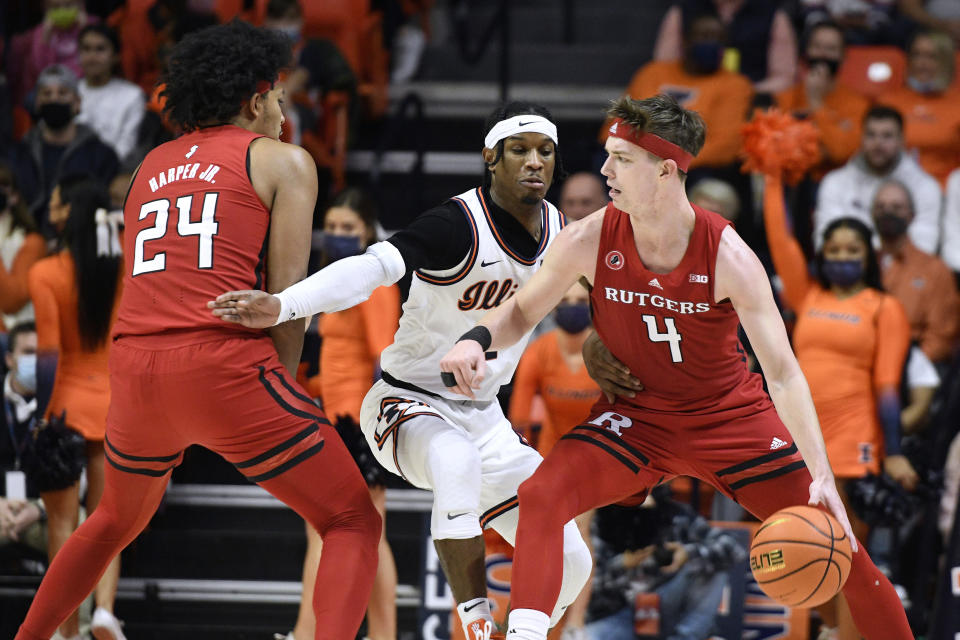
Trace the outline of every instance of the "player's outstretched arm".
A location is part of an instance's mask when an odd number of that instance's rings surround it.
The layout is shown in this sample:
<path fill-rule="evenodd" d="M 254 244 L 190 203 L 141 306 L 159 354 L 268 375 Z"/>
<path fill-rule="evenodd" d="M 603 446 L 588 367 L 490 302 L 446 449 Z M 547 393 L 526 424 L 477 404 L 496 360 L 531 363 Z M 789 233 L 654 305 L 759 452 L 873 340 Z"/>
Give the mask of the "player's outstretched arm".
<path fill-rule="evenodd" d="M 449 385 L 452 391 L 473 398 L 473 389 L 480 386 L 484 377 L 485 351 L 504 349 L 516 343 L 558 304 L 566 292 L 581 276 L 593 281 L 602 215 L 591 215 L 564 228 L 547 251 L 542 266 L 516 294 L 483 317 L 477 326 L 461 338 L 441 361 L 441 372 L 454 375 L 455 385 Z"/>
<path fill-rule="evenodd" d="M 792 436 L 813 478 L 810 488 L 810 504 L 823 503 L 840 522 L 856 551 L 857 545 L 847 515 L 836 488 L 834 477 L 827 456 L 821 430 L 807 383 L 789 343 L 783 323 L 774 301 L 768 278 L 759 260 L 732 228 L 727 228 L 722 237 L 716 265 L 715 298 L 719 300 L 729 298 L 735 309 L 763 370 L 771 397 L 779 415 Z"/>

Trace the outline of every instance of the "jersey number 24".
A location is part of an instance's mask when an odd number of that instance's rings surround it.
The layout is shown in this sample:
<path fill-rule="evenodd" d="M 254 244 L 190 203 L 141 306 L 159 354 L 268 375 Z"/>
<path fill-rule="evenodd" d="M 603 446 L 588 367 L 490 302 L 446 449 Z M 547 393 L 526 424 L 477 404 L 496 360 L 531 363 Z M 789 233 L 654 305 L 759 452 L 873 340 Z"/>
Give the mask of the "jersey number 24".
<path fill-rule="evenodd" d="M 178 212 L 177 232 L 180 237 L 197 236 L 199 241 L 197 264 L 198 269 L 209 269 L 213 267 L 213 237 L 217 235 L 219 225 L 215 218 L 216 206 L 219 192 L 207 192 L 203 198 L 200 222 L 191 221 L 191 212 L 194 196 L 188 195 L 177 198 L 176 205 Z M 144 259 L 146 243 L 163 237 L 167 234 L 169 213 L 171 202 L 167 199 L 159 199 L 142 204 L 138 219 L 142 221 L 151 214 L 155 215 L 153 226 L 142 229 L 136 236 L 132 275 L 137 276 L 142 274 L 166 270 L 166 252 L 158 252 L 149 259 Z"/>

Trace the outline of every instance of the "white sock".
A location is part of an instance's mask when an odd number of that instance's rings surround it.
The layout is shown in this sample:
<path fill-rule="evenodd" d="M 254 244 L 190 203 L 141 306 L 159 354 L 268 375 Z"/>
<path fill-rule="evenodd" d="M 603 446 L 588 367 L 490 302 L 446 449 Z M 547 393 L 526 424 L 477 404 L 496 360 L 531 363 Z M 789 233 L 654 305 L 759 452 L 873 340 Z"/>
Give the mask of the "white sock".
<path fill-rule="evenodd" d="M 514 609 L 509 613 L 507 640 L 546 640 L 549 627 L 550 618 L 547 614 L 537 610 L 527 609 Z"/>
<path fill-rule="evenodd" d="M 468 631 L 469 624 L 477 620 L 487 620 L 493 623 L 493 618 L 490 609 L 488 598 L 477 598 L 472 600 L 462 603 L 457 606 L 457 612 L 460 617 L 465 637 L 469 638 Z"/>

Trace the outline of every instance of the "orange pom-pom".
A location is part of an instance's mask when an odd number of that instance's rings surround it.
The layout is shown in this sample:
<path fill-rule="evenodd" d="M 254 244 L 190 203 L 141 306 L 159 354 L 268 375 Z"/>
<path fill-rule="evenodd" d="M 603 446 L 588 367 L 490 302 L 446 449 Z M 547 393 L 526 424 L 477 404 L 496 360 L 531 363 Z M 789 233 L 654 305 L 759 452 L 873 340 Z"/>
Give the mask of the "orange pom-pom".
<path fill-rule="evenodd" d="M 746 158 L 742 168 L 743 172 L 758 172 L 769 175 L 782 177 L 787 184 L 796 184 L 809 169 L 820 162 L 819 131 L 810 121 L 798 120 L 793 116 L 774 109 L 766 111 L 757 111 L 751 121 L 742 126 L 743 147 Z"/>

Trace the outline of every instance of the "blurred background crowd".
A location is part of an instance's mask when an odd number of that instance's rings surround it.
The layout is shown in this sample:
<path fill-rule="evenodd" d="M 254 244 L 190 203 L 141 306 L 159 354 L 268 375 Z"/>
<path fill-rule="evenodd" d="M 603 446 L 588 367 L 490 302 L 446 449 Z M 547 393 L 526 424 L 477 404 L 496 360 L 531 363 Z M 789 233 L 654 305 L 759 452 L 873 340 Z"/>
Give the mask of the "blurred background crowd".
<path fill-rule="evenodd" d="M 481 118 L 500 100 L 523 96 L 555 111 L 566 174 L 549 196 L 570 219 L 580 219 L 608 202 L 601 175 L 604 104 L 624 92 L 637 99 L 664 92 L 702 115 L 708 127 L 706 146 L 692 164 L 686 184 L 692 202 L 729 218 L 765 264 L 820 416 L 828 449 L 854 442 L 856 458 L 830 457 L 859 534 L 900 592 L 918 637 L 952 638 L 960 619 L 949 620 L 950 568 L 960 565 L 960 537 L 954 525 L 960 480 L 960 380 L 957 353 L 960 324 L 960 3 L 956 0 L 590 0 L 5 0 L 0 7 L 0 315 L 5 376 L 0 468 L 15 472 L 38 419 L 60 415 L 79 433 L 86 472 L 66 487 L 45 487 L 5 472 L 0 500 L 0 574 L 37 576 L 102 491 L 104 419 L 83 395 L 89 371 L 105 361 L 121 256 L 94 250 L 98 234 L 113 233 L 131 176 L 148 150 L 178 135 L 164 118 L 161 77 L 171 47 L 188 32 L 236 18 L 285 33 L 294 42 L 281 139 L 309 150 L 321 176 L 310 271 L 363 250 L 433 204 L 480 183 Z M 726 571 L 745 556 L 742 546 L 709 522 L 749 520 L 736 506 L 694 480 L 678 479 L 639 508 L 611 507 L 581 519 L 596 552 L 593 588 L 571 609 L 564 632 L 568 638 L 710 638 L 727 584 Z M 587 374 L 580 351 L 591 329 L 587 294 L 575 288 L 539 330 L 501 399 L 516 428 L 544 453 L 585 416 L 601 392 Z M 331 416 L 357 420 L 361 398 L 377 375 L 379 352 L 392 341 L 406 287 L 403 281 L 353 309 L 314 319 L 308 333 L 299 379 Z M 743 124 L 770 108 L 811 124 L 819 135 L 802 173 L 788 182 L 744 170 Z M 112 615 L 120 570 L 110 569 L 96 592 L 94 617 Z M 814 613 L 813 637 L 851 639 L 833 611 Z M 657 594 L 660 625 L 655 633 L 637 622 L 648 594 Z M 821 314 L 850 318 L 850 332 L 825 332 Z M 376 640 L 415 636 L 393 617 Z M 385 589 L 396 590 L 396 568 Z M 380 491 L 377 506 L 391 511 Z"/>

